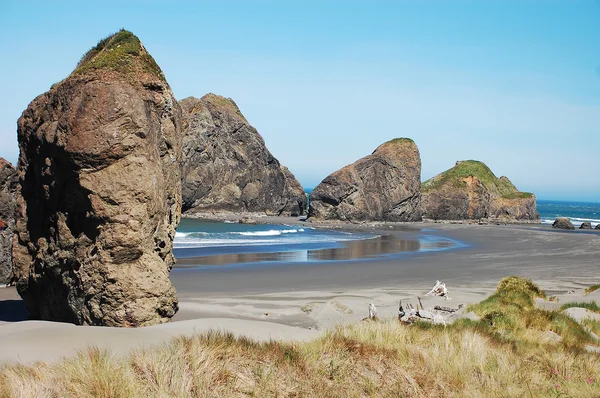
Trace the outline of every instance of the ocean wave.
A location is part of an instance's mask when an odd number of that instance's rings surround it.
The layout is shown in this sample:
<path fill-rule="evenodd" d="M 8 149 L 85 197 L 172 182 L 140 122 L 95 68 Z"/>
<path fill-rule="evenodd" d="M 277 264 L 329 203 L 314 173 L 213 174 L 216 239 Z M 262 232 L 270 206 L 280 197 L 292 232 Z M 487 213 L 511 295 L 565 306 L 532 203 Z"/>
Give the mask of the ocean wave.
<path fill-rule="evenodd" d="M 234 233 L 240 235 L 245 236 L 278 236 L 282 234 L 288 234 L 293 233 L 304 232 L 304 230 L 302 229 L 292 229 L 290 230 L 271 230 L 263 231 L 241 232 L 236 232 Z"/>
<path fill-rule="evenodd" d="M 210 235 L 208 233 L 204 232 L 197 231 L 193 232 L 182 232 L 176 231 L 175 238 L 179 238 L 198 237 Z"/>

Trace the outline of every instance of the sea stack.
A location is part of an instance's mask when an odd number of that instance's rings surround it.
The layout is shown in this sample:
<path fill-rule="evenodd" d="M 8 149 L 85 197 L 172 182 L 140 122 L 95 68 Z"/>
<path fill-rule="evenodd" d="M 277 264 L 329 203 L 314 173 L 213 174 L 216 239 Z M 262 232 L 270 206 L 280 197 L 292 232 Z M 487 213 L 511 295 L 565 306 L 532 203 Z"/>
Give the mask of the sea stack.
<path fill-rule="evenodd" d="M 306 212 L 307 198 L 302 187 L 290 171 L 279 163 L 266 147 L 264 140 L 255 128 L 250 125 L 233 100 L 210 93 L 199 99 L 190 97 L 180 101 L 183 112 L 183 148 L 182 181 L 183 211 L 188 214 L 201 213 L 226 212 L 241 213 L 246 212 L 270 215 L 299 216 Z"/>
<path fill-rule="evenodd" d="M 15 223 L 17 177 L 16 170 L 9 162 L 0 157 L 0 285 L 9 284 L 13 280 L 12 261 L 12 242 Z"/>
<path fill-rule="evenodd" d="M 122 30 L 101 41 L 84 55 L 74 71 L 65 79 L 32 101 L 18 121 L 18 138 L 20 153 L 18 168 L 17 220 L 13 251 L 17 288 L 33 319 L 60 321 L 83 325 L 133 327 L 168 322 L 178 309 L 176 293 L 169 279 L 169 272 L 174 262 L 172 243 L 180 217 L 181 201 L 180 165 L 181 159 L 181 111 L 161 70 L 136 36 L 128 31 Z"/>
<path fill-rule="evenodd" d="M 310 201 L 309 218 L 313 220 L 338 220 L 355 222 L 364 221 L 421 221 L 421 200 L 420 187 L 421 162 L 417 145 L 409 138 L 397 138 L 380 145 L 373 153 L 335 172 L 327 177 L 311 192 Z"/>
<path fill-rule="evenodd" d="M 493 221 L 508 222 L 539 222 L 539 215 L 536 209 L 536 202 L 535 195 L 525 192 L 521 192 L 504 176 L 497 178 L 494 174 L 483 162 L 473 160 L 457 161 L 454 167 L 422 183 L 422 198 L 423 218 L 437 220 L 470 220 L 489 219 Z"/>

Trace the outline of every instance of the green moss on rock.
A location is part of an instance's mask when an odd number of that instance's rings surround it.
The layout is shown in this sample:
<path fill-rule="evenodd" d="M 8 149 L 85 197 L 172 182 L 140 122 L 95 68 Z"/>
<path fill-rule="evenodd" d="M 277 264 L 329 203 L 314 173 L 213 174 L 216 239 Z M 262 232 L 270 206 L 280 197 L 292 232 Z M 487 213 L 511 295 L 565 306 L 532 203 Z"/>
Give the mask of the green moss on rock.
<path fill-rule="evenodd" d="M 451 184 L 458 188 L 465 187 L 467 183 L 463 180 L 470 177 L 477 177 L 487 190 L 507 199 L 526 198 L 532 197 L 532 193 L 523 192 L 519 192 L 509 180 L 505 177 L 498 178 L 484 162 L 473 160 L 466 160 L 460 161 L 452 168 L 426 181 L 422 185 L 422 191 L 425 192 L 437 189 L 446 184 Z"/>
<path fill-rule="evenodd" d="M 99 41 L 97 45 L 84 54 L 73 73 L 74 74 L 81 74 L 95 70 L 107 69 L 115 71 L 123 75 L 127 78 L 136 78 L 139 73 L 146 73 L 154 76 L 165 83 L 166 80 L 162 71 L 153 58 L 146 50 L 138 38 L 132 32 L 122 29 L 120 31 L 105 38 Z"/>
<path fill-rule="evenodd" d="M 410 143 L 414 143 L 414 141 L 412 139 L 403 137 L 401 138 L 395 138 L 385 143 L 386 144 L 391 143 L 389 144 L 398 143 L 404 143 L 402 142 Z"/>

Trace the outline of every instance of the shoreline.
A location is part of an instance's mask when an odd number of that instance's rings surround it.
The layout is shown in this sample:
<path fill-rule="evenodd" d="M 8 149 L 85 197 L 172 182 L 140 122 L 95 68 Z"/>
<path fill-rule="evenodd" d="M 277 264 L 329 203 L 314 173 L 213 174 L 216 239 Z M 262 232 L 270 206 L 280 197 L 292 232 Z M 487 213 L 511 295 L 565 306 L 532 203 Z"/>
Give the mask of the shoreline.
<path fill-rule="evenodd" d="M 23 304 L 14 288 L 0 289 L 0 362 L 47 360 L 52 361 L 72 354 L 87 345 L 95 344 L 118 353 L 138 346 L 160 344 L 176 335 L 206 331 L 212 328 L 232 332 L 236 335 L 249 335 L 263 341 L 274 339 L 292 340 L 317 337 L 322 331 L 339 323 L 356 322 L 367 316 L 368 303 L 375 303 L 381 317 L 393 317 L 397 313 L 398 301 L 415 300 L 420 297 L 425 307 L 439 305 L 455 307 L 481 301 L 494 291 L 501 278 L 511 275 L 520 275 L 530 278 L 550 295 L 559 295 L 600 282 L 597 270 L 600 250 L 600 234 L 553 230 L 539 226 L 440 224 L 411 223 L 394 225 L 390 229 L 388 224 L 331 225 L 330 228 L 399 234 L 431 228 L 441 236 L 469 243 L 465 249 L 433 252 L 416 252 L 406 257 L 390 259 L 380 258 L 367 261 L 342 261 L 280 264 L 231 269 L 215 267 L 203 270 L 173 269 L 171 279 L 178 292 L 180 309 L 171 323 L 136 329 L 118 329 L 33 321 L 13 322 L 23 318 Z M 437 280 L 445 282 L 449 290 L 450 301 L 435 297 L 423 297 Z M 268 224 L 282 218 L 260 218 Z M 294 221 L 284 217 L 279 224 L 289 224 Z M 304 223 L 312 227 L 323 227 L 313 223 Z"/>

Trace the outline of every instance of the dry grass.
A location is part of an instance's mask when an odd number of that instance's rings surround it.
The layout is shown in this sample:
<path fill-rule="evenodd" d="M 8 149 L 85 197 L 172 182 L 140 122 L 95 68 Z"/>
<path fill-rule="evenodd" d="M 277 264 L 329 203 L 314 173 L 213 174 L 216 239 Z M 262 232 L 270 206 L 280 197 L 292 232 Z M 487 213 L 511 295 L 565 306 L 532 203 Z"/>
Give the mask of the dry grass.
<path fill-rule="evenodd" d="M 480 304 L 478 311 L 491 310 L 494 304 L 498 313 L 505 311 L 504 320 L 496 323 L 497 314 L 477 322 L 462 320 L 446 328 L 427 324 L 402 325 L 392 319 L 381 322 L 365 322 L 339 327 L 308 343 L 259 343 L 227 334 L 215 333 L 178 338 L 160 347 L 137 351 L 125 357 L 116 357 L 96 349 L 91 349 L 74 358 L 52 365 L 38 364 L 30 366 L 16 365 L 0 367 L 0 397 L 61 397 L 65 396 L 102 397 L 237 397 L 241 396 L 318 397 L 549 397 L 557 396 L 582 397 L 600 396 L 600 355 L 586 352 L 567 338 L 573 325 L 557 311 L 536 312 L 527 305 L 532 289 L 514 292 L 518 307 L 525 308 L 522 323 L 511 318 L 516 312 L 503 308 L 510 304 L 506 297 Z M 545 342 L 539 337 L 553 327 L 564 338 L 562 343 Z M 510 296 L 504 288 L 495 293 Z"/>

